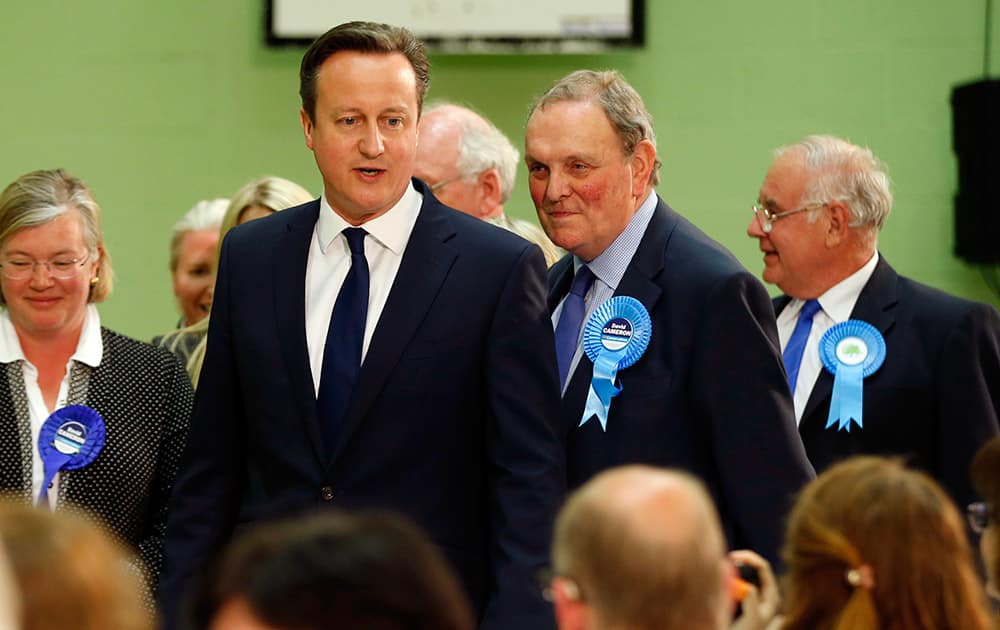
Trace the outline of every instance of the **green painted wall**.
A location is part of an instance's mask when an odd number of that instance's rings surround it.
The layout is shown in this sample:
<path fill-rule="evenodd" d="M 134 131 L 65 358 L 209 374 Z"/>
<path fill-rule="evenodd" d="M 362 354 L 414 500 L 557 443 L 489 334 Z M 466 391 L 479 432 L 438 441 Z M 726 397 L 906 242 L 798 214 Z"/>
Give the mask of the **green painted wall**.
<path fill-rule="evenodd" d="M 834 133 L 871 147 L 890 166 L 897 206 L 880 240 L 881 250 L 901 272 L 960 295 L 991 300 L 978 272 L 953 257 L 952 208 L 957 169 L 951 147 L 949 94 L 952 85 L 982 76 L 984 1 L 891 0 L 674 2 L 647 0 L 647 46 L 645 50 L 580 56 L 433 56 L 431 99 L 463 100 L 488 115 L 521 146 L 527 103 L 553 80 L 579 67 L 617 68 L 638 88 L 655 118 L 663 169 L 659 191 L 672 205 L 734 251 L 755 274 L 761 267 L 755 243 L 744 235 L 753 201 L 774 147 L 814 132 Z M 5 184 L 29 169 L 64 166 L 89 182 L 105 211 L 105 231 L 117 274 L 116 291 L 102 307 L 105 324 L 141 339 L 171 327 L 176 319 L 166 270 L 170 226 L 196 199 L 229 195 L 250 178 L 271 173 L 293 178 L 318 194 L 321 184 L 298 127 L 297 72 L 301 49 L 268 49 L 263 43 L 263 0 L 92 0 L 83 4 L 50 0 L 5 0 L 0 11 L 5 29 L 0 41 L 0 181 Z M 522 171 L 509 212 L 518 216 L 533 216 Z"/>

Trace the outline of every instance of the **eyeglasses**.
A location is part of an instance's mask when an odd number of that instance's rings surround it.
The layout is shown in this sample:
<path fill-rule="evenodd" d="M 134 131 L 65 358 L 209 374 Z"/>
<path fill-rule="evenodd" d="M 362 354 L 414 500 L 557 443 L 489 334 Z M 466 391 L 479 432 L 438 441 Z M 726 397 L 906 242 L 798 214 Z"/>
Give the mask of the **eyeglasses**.
<path fill-rule="evenodd" d="M 430 184 L 429 188 L 432 192 L 436 192 L 448 185 L 463 178 L 465 176 L 459 175 L 440 181 L 434 184 Z"/>
<path fill-rule="evenodd" d="M 991 514 L 992 510 L 989 504 L 982 502 L 975 502 L 968 505 L 966 511 L 966 515 L 970 526 L 975 533 L 980 534 L 989 526 L 992 519 Z"/>
<path fill-rule="evenodd" d="M 757 201 L 751 207 L 760 224 L 762 230 L 766 233 L 770 233 L 773 228 L 773 223 L 778 220 L 789 216 L 825 207 L 828 203 L 822 203 L 810 205 L 799 209 L 786 212 L 776 213 L 774 212 Z"/>
<path fill-rule="evenodd" d="M 36 261 L 32 259 L 23 257 L 16 257 L 4 259 L 0 264 L 4 277 L 11 280 L 24 280 L 33 277 L 37 266 L 43 266 L 50 277 L 61 280 L 69 280 L 77 276 L 83 266 L 89 258 L 89 252 L 81 257 L 73 258 L 61 256 L 45 261 Z"/>

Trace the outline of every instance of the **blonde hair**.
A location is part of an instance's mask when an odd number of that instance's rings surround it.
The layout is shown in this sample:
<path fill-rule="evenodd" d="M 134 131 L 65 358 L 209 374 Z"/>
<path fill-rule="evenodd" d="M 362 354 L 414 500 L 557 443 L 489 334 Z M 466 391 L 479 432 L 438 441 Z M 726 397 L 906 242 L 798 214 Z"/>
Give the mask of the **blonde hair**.
<path fill-rule="evenodd" d="M 259 206 L 276 212 L 311 201 L 314 197 L 305 189 L 291 180 L 275 176 L 263 176 L 248 183 L 235 193 L 227 207 L 221 221 L 220 236 L 214 271 L 217 270 L 223 240 L 228 231 L 239 224 L 242 213 L 249 207 Z M 188 357 L 186 368 L 195 388 L 198 384 L 207 346 L 207 335 L 210 319 L 210 315 L 189 326 L 166 334 L 161 342 L 168 350 L 175 351 L 186 335 L 199 335 L 203 337 Z"/>
<path fill-rule="evenodd" d="M 23 630 L 152 630 L 153 615 L 143 602 L 145 584 L 139 561 L 116 542 L 92 520 L 71 512 L 40 510 L 19 502 L 0 500 L 0 540 L 5 546 L 21 596 Z"/>
<path fill-rule="evenodd" d="M 904 468 L 899 461 L 870 456 L 852 458 L 831 467 L 803 490 L 790 516 L 783 556 L 788 570 L 785 630 L 814 629 L 855 630 L 893 629 L 928 630 L 950 627 L 966 630 L 987 630 L 991 625 L 960 515 L 945 492 L 926 474 Z"/>
<path fill-rule="evenodd" d="M 88 302 L 101 302 L 110 294 L 113 286 L 113 274 L 110 255 L 105 245 L 100 222 L 100 209 L 89 188 L 79 179 L 60 169 L 32 171 L 19 177 L 0 194 L 0 245 L 20 230 L 46 224 L 73 209 L 77 210 L 81 219 L 85 244 L 90 254 L 97 262 L 97 278 L 90 290 Z M 0 292 L 0 304 L 7 303 Z"/>

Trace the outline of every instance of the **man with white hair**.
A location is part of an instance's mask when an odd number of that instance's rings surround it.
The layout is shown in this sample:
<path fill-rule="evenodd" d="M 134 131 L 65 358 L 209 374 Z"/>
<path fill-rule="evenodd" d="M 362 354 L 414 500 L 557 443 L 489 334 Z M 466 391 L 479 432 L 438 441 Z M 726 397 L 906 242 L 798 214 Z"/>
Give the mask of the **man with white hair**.
<path fill-rule="evenodd" d="M 504 134 L 483 117 L 467 108 L 449 103 L 442 103 L 425 110 L 418 125 L 419 137 L 414 175 L 426 183 L 442 203 L 481 219 L 493 219 L 503 215 L 503 204 L 509 199 L 515 182 L 518 152 Z"/>
<path fill-rule="evenodd" d="M 540 247 L 548 265 L 553 264 L 562 254 L 536 224 L 504 214 L 504 206 L 510 198 L 514 187 L 519 153 L 506 136 L 488 120 L 468 108 L 450 103 L 440 103 L 428 108 L 422 116 L 418 126 L 419 136 L 414 175 L 425 182 L 439 200 L 450 207 L 484 220 L 515 233 Z"/>
<path fill-rule="evenodd" d="M 695 478 L 683 472 L 633 465 L 606 470 L 593 478 L 569 497 L 557 520 L 552 551 L 553 571 L 551 590 L 559 630 L 653 629 L 716 630 L 727 627 L 732 607 L 726 594 L 733 571 L 725 556 L 725 543 L 716 511 L 703 485 Z"/>
<path fill-rule="evenodd" d="M 747 234 L 759 241 L 764 260 L 763 280 L 777 285 L 785 294 L 775 300 L 779 336 L 800 433 L 810 459 L 818 474 L 838 460 L 859 453 L 903 455 L 944 484 L 961 507 L 974 500 L 966 469 L 978 447 L 997 434 L 1000 411 L 1000 317 L 992 306 L 960 299 L 898 275 L 877 250 L 877 237 L 892 207 L 892 196 L 884 167 L 870 150 L 831 136 L 812 136 L 778 150 L 761 187 Z M 846 355 L 851 339 L 862 339 L 864 347 L 854 344 L 855 358 Z M 857 364 L 862 375 L 850 381 L 851 364 Z M 853 382 L 859 395 L 848 395 Z"/>

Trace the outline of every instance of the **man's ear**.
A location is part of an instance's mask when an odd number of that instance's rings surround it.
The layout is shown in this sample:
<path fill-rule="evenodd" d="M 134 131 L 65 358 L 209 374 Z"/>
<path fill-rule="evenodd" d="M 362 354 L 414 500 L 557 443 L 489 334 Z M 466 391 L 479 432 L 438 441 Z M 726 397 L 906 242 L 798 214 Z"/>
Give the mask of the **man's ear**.
<path fill-rule="evenodd" d="M 826 205 L 827 221 L 825 241 L 827 248 L 835 248 L 846 242 L 849 236 L 851 215 L 848 207 L 842 201 L 832 201 Z"/>
<path fill-rule="evenodd" d="M 651 178 L 656 158 L 656 150 L 653 144 L 650 140 L 646 139 L 639 142 L 635 147 L 632 154 L 629 158 L 629 162 L 632 169 L 632 195 L 636 197 L 644 197 Z"/>
<path fill-rule="evenodd" d="M 312 130 L 313 132 L 313 123 L 310 116 L 305 109 L 300 109 L 300 123 L 302 127 L 307 147 L 311 150 L 313 149 Z"/>
<path fill-rule="evenodd" d="M 589 606 L 581 598 L 576 584 L 558 577 L 553 579 L 551 587 L 555 616 L 559 630 L 588 630 L 590 626 L 589 618 L 590 614 Z"/>
<path fill-rule="evenodd" d="M 484 219 L 489 219 L 494 217 L 502 207 L 502 184 L 497 169 L 491 167 L 480 174 L 477 180 L 477 184 L 479 191 L 479 218 Z"/>

